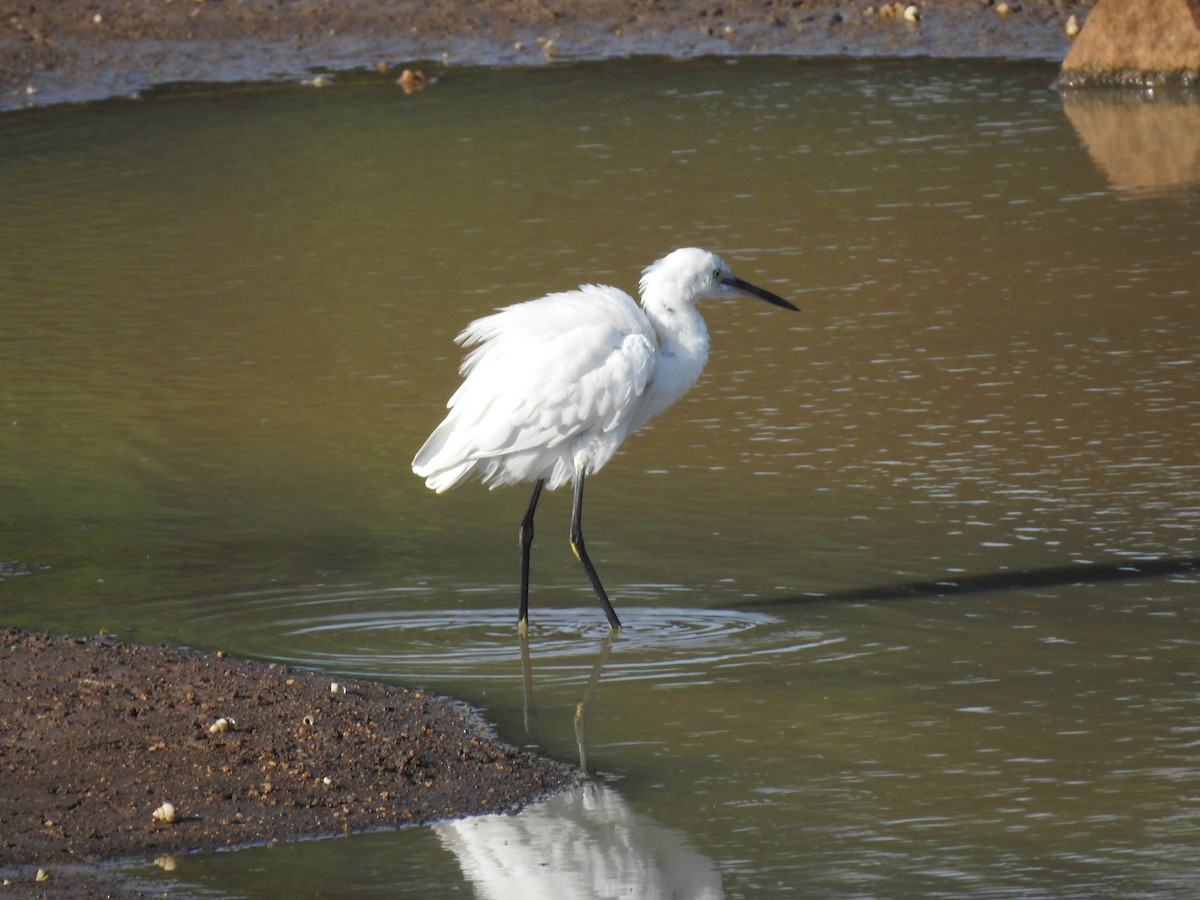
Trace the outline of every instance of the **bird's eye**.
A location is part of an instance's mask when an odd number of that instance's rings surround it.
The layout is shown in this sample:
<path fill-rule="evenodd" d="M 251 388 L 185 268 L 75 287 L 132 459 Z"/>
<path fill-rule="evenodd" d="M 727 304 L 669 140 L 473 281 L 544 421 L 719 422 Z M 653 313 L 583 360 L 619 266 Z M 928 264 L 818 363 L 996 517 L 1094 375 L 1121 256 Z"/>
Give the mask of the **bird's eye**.
<path fill-rule="evenodd" d="M 713 280 L 717 282 L 721 280 L 722 275 L 722 271 L 719 269 L 715 269 L 713 273 Z"/>

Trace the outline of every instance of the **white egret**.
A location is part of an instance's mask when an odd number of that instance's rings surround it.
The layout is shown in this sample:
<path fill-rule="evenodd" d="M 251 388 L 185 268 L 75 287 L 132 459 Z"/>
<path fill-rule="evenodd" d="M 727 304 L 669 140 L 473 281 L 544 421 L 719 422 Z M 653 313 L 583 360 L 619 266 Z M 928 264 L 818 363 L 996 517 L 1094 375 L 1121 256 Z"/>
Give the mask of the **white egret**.
<path fill-rule="evenodd" d="M 510 306 L 470 323 L 457 337 L 458 344 L 471 348 L 460 367 L 464 380 L 448 402 L 449 413 L 417 453 L 411 467 L 439 494 L 474 475 L 493 487 L 532 480 L 533 493 L 520 527 L 521 569 L 519 627 L 527 628 L 530 550 L 534 533 L 534 516 L 541 492 L 571 481 L 574 487 L 570 542 L 614 631 L 621 625 L 586 550 L 581 523 L 585 476 L 597 472 L 613 455 L 626 436 L 679 399 L 697 380 L 706 362 L 710 336 L 695 305 L 698 300 L 751 294 L 785 309 L 798 310 L 793 304 L 732 274 L 728 266 L 712 252 L 683 247 L 645 268 L 640 282 L 641 306 L 617 287 L 590 284 Z"/>

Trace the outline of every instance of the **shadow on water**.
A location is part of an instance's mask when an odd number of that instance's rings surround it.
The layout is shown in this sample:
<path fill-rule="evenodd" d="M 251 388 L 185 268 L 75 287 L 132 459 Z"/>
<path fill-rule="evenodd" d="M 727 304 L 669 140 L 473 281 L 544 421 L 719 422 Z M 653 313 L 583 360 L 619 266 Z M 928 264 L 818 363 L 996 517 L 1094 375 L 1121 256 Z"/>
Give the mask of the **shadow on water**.
<path fill-rule="evenodd" d="M 919 580 L 823 593 L 812 593 L 746 602 L 738 606 L 752 606 L 867 601 L 890 601 L 1014 590 L 1028 590 L 1060 586 L 1096 584 L 1183 574 L 1200 574 L 1200 556 L 1169 559 L 1134 559 L 1111 563 L 1083 563 L 1034 569 L 991 572 L 950 579 Z"/>

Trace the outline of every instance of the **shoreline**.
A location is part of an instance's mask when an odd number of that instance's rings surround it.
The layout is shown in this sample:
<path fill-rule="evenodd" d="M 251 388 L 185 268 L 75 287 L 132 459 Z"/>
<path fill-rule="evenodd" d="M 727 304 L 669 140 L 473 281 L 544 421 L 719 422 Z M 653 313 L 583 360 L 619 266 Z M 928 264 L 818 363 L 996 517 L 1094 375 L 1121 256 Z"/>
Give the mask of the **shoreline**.
<path fill-rule="evenodd" d="M 525 66 L 637 56 L 746 56 L 1022 59 L 1061 62 L 1070 46 L 1065 24 L 1072 15 L 1081 25 L 1095 0 L 922 0 L 910 18 L 903 16 L 906 5 L 866 0 L 730 0 L 720 3 L 657 4 L 643 0 L 498 0 L 486 3 L 427 4 L 389 0 L 292 0 L 286 4 L 257 0 L 0 0 L 0 111 L 130 96 L 163 84 L 297 80 L 313 74 L 434 62 L 452 65 Z"/>
<path fill-rule="evenodd" d="M 0 802 L 0 875 L 8 886 L 35 887 L 39 868 L 50 874 L 44 890 L 57 897 L 99 881 L 111 892 L 122 878 L 103 863 L 134 859 L 168 859 L 174 855 L 425 824 L 444 819 L 511 811 L 581 783 L 585 775 L 574 767 L 501 742 L 475 708 L 434 693 L 212 653 L 127 643 L 107 636 L 71 638 L 0 627 L 0 778 L 6 786 Z"/>

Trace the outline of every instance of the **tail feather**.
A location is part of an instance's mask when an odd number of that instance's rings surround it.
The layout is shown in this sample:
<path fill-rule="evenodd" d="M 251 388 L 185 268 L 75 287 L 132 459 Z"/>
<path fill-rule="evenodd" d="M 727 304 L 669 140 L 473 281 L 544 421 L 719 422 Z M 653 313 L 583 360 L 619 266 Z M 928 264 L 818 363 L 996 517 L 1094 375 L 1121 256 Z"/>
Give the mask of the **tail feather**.
<path fill-rule="evenodd" d="M 427 475 L 424 471 L 416 474 L 424 476 L 426 486 L 436 492 L 441 493 L 453 487 L 468 477 L 474 467 L 474 462 L 466 462 L 450 468 L 430 471 Z"/>
<path fill-rule="evenodd" d="M 454 436 L 454 429 L 446 427 L 447 423 L 443 422 L 430 436 L 417 453 L 412 462 L 412 468 L 415 474 L 425 479 L 426 486 L 440 493 L 452 487 L 467 476 L 473 466 L 473 461 L 463 461 L 460 454 L 447 454 L 447 444 Z"/>

